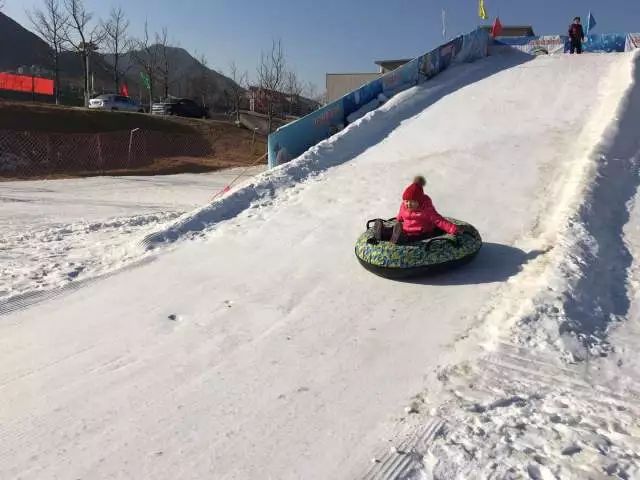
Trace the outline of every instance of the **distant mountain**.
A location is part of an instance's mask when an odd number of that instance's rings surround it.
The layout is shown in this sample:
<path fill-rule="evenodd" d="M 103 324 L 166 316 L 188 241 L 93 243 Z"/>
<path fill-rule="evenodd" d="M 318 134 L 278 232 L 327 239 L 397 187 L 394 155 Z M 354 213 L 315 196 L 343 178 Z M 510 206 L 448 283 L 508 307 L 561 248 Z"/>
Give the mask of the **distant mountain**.
<path fill-rule="evenodd" d="M 181 48 L 171 47 L 167 49 L 169 68 L 169 95 L 193 98 L 201 101 L 204 93 L 206 103 L 215 108 L 225 108 L 228 104 L 231 91 L 235 85 L 231 79 L 203 65 L 185 50 Z M 52 62 L 49 46 L 36 35 L 9 17 L 0 12 L 0 71 L 30 73 L 34 65 L 39 71 L 51 74 Z M 81 90 L 83 83 L 83 67 L 81 57 L 78 53 L 69 51 L 61 55 L 61 90 L 65 91 L 64 100 L 74 104 L 81 99 Z M 94 54 L 91 59 L 91 70 L 94 93 L 113 92 L 115 88 L 112 68 L 114 55 L 106 54 Z M 142 70 L 135 60 L 140 52 L 131 52 L 120 57 L 119 70 L 124 73 L 120 77 L 128 85 L 131 96 L 138 97 L 146 103 L 149 97 L 142 84 L 140 74 Z M 160 72 L 155 77 L 154 98 L 158 99 L 163 96 L 163 84 Z M 156 44 L 157 53 L 160 54 L 160 46 Z"/>
<path fill-rule="evenodd" d="M 222 105 L 226 102 L 225 91 L 229 95 L 237 85 L 229 78 L 203 65 L 183 48 L 167 47 L 167 56 L 169 68 L 169 95 L 181 97 L 200 97 L 205 90 L 211 103 Z M 133 51 L 120 56 L 119 61 L 119 70 L 126 73 L 127 77 L 137 84 L 140 82 L 140 73 L 144 71 L 136 59 L 144 57 L 145 53 L 138 51 Z M 164 84 L 161 72 L 155 77 L 154 96 L 163 96 Z M 158 59 L 162 59 L 162 48 L 159 44 L 152 46 Z M 113 55 L 107 54 L 102 56 L 107 64 L 113 65 L 114 60 Z"/>
<path fill-rule="evenodd" d="M 48 65 L 49 59 L 49 48 L 47 44 L 37 36 L 23 27 L 12 19 L 0 12 L 0 71 L 11 70 L 16 70 L 20 67 L 30 67 L 33 65 Z"/>

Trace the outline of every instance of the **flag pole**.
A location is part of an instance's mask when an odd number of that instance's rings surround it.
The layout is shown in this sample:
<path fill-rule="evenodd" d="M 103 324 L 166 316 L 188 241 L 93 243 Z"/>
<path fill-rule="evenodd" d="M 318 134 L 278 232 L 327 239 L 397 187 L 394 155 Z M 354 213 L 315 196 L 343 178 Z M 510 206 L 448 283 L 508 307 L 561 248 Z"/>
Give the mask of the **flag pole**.
<path fill-rule="evenodd" d="M 589 36 L 588 38 L 591 28 L 591 10 L 589 10 L 587 18 L 586 30 L 585 34 L 585 38 L 584 42 L 587 43 L 588 43 L 589 39 Z"/>
<path fill-rule="evenodd" d="M 442 33 L 443 39 L 445 42 L 447 38 L 446 34 L 447 32 L 446 25 L 446 11 L 443 7 L 442 9 Z"/>

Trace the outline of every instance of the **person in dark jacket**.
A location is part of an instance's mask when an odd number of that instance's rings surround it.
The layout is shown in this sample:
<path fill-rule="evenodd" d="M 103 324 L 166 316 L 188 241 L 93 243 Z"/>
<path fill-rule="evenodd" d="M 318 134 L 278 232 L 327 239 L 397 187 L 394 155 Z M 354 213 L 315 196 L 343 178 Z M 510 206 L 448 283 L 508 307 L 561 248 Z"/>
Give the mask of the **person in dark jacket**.
<path fill-rule="evenodd" d="M 584 42 L 585 36 L 584 31 L 582 26 L 580 17 L 575 17 L 573 24 L 569 27 L 570 49 L 571 54 L 578 53 L 576 54 L 581 54 L 583 50 L 582 45 L 583 40 Z"/>

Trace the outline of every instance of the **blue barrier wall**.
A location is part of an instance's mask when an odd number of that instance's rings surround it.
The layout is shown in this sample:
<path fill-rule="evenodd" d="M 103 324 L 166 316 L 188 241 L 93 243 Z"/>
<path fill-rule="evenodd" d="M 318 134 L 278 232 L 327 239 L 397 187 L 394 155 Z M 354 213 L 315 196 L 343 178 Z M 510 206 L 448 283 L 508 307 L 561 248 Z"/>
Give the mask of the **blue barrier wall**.
<path fill-rule="evenodd" d="M 509 38 L 500 38 L 495 40 L 495 44 L 515 48 L 529 54 L 547 54 L 568 52 L 570 48 L 569 36 L 563 35 L 557 35 L 555 36 L 544 36 Z M 638 34 L 627 34 L 619 33 L 617 34 L 589 34 L 582 45 L 585 52 L 622 52 L 631 50 L 640 46 Z"/>
<path fill-rule="evenodd" d="M 567 36 L 556 35 L 550 36 L 517 37 L 513 38 L 498 38 L 493 41 L 494 46 L 516 49 L 528 54 L 532 55 L 564 53 L 568 40 Z"/>
<path fill-rule="evenodd" d="M 471 62 L 488 55 L 489 35 L 486 30 L 479 29 L 466 35 L 458 37 L 376 80 L 366 84 L 358 89 L 306 116 L 282 127 L 268 136 L 268 159 L 270 168 L 297 157 L 313 146 L 344 128 L 347 122 L 347 117 L 378 98 L 381 93 L 388 98 L 410 87 L 428 80 L 446 69 L 453 63 Z"/>
<path fill-rule="evenodd" d="M 589 34 L 583 44 L 583 50 L 586 52 L 624 52 L 626 42 L 627 34 Z M 569 49 L 569 43 L 567 40 L 567 52 Z"/>

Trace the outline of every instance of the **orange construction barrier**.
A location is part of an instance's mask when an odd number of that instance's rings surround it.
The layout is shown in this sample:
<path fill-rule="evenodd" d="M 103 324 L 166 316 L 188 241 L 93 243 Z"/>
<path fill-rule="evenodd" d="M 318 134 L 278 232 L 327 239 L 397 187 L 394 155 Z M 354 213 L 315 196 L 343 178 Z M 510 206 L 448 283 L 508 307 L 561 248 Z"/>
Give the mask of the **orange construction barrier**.
<path fill-rule="evenodd" d="M 0 73 L 0 90 L 6 90 L 39 94 L 42 95 L 54 95 L 54 84 L 53 80 L 44 78 L 21 75 L 17 75 L 5 73 Z"/>

